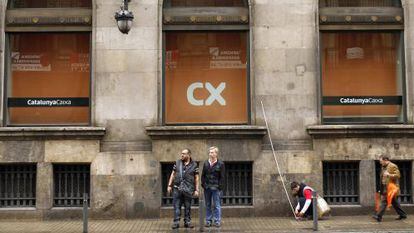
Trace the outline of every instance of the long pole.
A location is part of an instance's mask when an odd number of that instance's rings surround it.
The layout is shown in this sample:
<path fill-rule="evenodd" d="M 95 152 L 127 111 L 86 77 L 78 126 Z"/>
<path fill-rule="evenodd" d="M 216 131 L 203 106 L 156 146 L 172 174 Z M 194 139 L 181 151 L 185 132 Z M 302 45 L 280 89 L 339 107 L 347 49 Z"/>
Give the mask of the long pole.
<path fill-rule="evenodd" d="M 261 100 L 261 104 L 264 118 L 267 130 L 267 132 L 271 146 L 272 151 L 274 159 L 276 163 L 277 167 L 277 169 L 281 178 L 282 185 L 283 187 L 287 198 L 293 214 L 295 218 L 296 216 L 296 215 L 291 201 L 283 178 L 283 174 L 281 170 L 275 153 L 272 140 L 271 137 L 270 130 L 265 112 L 264 106 L 262 101 Z"/>
<path fill-rule="evenodd" d="M 312 191 L 312 197 L 313 213 L 313 231 L 318 231 L 318 218 L 317 201 L 317 195 L 316 191 Z"/>
<path fill-rule="evenodd" d="M 86 193 L 84 193 L 83 202 L 83 233 L 88 233 L 88 194 Z"/>

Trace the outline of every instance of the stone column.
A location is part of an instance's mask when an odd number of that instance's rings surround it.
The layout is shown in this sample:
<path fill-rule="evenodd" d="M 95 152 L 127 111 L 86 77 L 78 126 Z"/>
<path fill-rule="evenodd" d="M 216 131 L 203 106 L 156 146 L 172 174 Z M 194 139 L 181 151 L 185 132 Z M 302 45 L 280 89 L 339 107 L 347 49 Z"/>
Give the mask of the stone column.
<path fill-rule="evenodd" d="M 50 163 L 44 162 L 41 162 L 37 163 L 36 194 L 36 206 L 37 210 L 43 213 L 44 213 L 48 210 L 50 210 L 53 206 L 53 171 L 52 164 Z"/>
<path fill-rule="evenodd" d="M 375 194 L 375 186 L 376 182 L 375 171 L 375 161 L 373 160 L 362 160 L 360 161 L 359 172 L 359 182 L 360 202 L 361 206 L 374 206 Z"/>

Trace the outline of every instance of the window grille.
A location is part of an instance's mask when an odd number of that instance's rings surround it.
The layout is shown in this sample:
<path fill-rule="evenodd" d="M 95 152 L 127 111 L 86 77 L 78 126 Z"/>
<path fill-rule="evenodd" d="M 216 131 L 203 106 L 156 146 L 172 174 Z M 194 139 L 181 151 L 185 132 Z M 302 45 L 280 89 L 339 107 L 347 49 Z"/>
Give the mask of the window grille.
<path fill-rule="evenodd" d="M 225 162 L 226 171 L 225 180 L 225 189 L 223 190 L 223 194 L 222 201 L 223 205 L 231 206 L 238 205 L 252 205 L 252 163 L 229 162 Z M 172 206 L 173 200 L 172 196 L 167 194 L 167 190 L 168 180 L 171 174 L 174 163 L 167 163 L 161 164 L 162 174 L 162 206 Z M 198 205 L 198 198 L 193 198 L 193 205 Z M 199 167 L 200 175 L 200 182 L 201 178 L 202 167 Z"/>
<path fill-rule="evenodd" d="M 412 168 L 411 163 L 413 162 L 409 161 L 393 161 L 399 168 L 401 176 L 399 186 L 400 184 L 400 194 L 398 198 L 399 198 L 400 202 L 405 204 L 409 204 L 413 203 L 412 195 L 411 180 L 412 179 L 411 174 Z M 376 161 L 376 191 L 380 190 L 380 178 L 381 166 L 379 162 L 380 161 Z"/>
<path fill-rule="evenodd" d="M 226 162 L 225 165 L 226 170 L 225 181 L 225 188 L 223 191 L 223 205 L 252 205 L 252 201 L 253 197 L 252 192 L 252 162 L 246 163 L 240 163 Z"/>
<path fill-rule="evenodd" d="M 359 204 L 359 162 L 323 162 L 323 183 L 324 197 L 327 202 L 331 204 Z"/>
<path fill-rule="evenodd" d="M 0 208 L 15 207 L 35 207 L 36 203 L 36 164 L 6 164 L 0 165 Z"/>
<path fill-rule="evenodd" d="M 401 7 L 401 1 L 399 0 L 320 0 L 320 7 Z"/>
<path fill-rule="evenodd" d="M 53 164 L 54 180 L 54 206 L 59 207 L 81 207 L 83 204 L 83 197 L 84 193 L 88 193 L 88 206 L 90 201 L 90 165 L 88 164 L 67 165 L 59 164 Z"/>

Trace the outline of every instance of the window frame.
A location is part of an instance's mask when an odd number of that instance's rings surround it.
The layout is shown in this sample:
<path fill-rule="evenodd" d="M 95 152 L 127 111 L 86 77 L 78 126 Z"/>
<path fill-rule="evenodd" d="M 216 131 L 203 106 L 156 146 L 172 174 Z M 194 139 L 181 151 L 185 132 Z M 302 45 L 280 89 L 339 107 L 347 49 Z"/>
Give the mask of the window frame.
<path fill-rule="evenodd" d="M 81 204 L 77 205 L 76 204 L 72 205 L 68 204 L 64 205 L 65 204 L 59 205 L 55 203 L 59 200 L 64 201 L 64 202 L 72 199 L 74 197 L 66 197 L 66 199 L 64 199 L 60 197 L 56 197 L 56 190 L 57 182 L 55 178 L 58 172 L 61 173 L 66 174 L 66 176 L 72 172 L 67 172 L 74 167 L 79 166 L 77 167 L 82 167 L 82 170 L 86 168 L 87 169 L 83 172 L 76 173 L 76 174 L 85 176 L 86 174 L 89 178 L 89 180 L 84 180 L 90 185 L 88 186 L 84 185 L 84 187 L 89 189 L 87 200 L 88 204 L 88 207 L 90 207 L 92 198 L 91 197 L 91 196 L 93 192 L 92 187 L 92 182 L 91 163 L 52 163 L 52 204 L 53 208 L 82 208 L 84 197 L 84 196 L 78 198 L 78 202 L 80 198 L 80 200 Z M 58 170 L 57 167 L 62 168 L 64 167 L 65 169 Z M 66 186 L 64 188 L 66 192 Z M 66 184 L 67 185 L 68 181 Z"/>
<path fill-rule="evenodd" d="M 360 169 L 360 161 L 356 160 L 345 160 L 347 161 L 339 160 L 333 160 L 335 161 L 325 160 L 327 161 L 322 161 L 322 192 L 325 199 L 330 205 L 348 206 L 351 205 L 360 205 L 361 203 L 361 184 L 360 180 L 361 176 Z M 327 177 L 329 177 L 332 181 L 332 178 L 327 171 L 324 170 L 325 166 L 330 166 L 328 165 L 332 166 L 327 170 L 334 170 L 332 167 L 335 165 L 350 165 L 358 167 L 356 168 L 357 169 L 353 168 L 352 169 L 357 172 L 357 176 L 356 180 L 357 182 L 355 185 L 356 190 L 354 190 L 357 194 L 353 196 L 357 196 L 357 202 L 337 202 L 331 203 L 329 199 L 330 198 L 336 198 L 334 197 L 328 197 L 336 194 L 330 194 L 332 195 L 326 194 L 327 190 L 325 190 L 325 183 L 331 180 L 325 180 L 325 174 L 328 173 Z M 351 196 L 352 195 L 347 193 L 348 197 L 345 196 L 347 195 L 341 195 L 344 197 L 336 197 L 338 198 L 356 198 Z M 337 190 L 333 189 L 334 192 L 337 192 Z M 334 169 L 336 170 L 339 168 Z"/>
<path fill-rule="evenodd" d="M 318 25 L 319 29 L 318 40 L 318 68 L 318 106 L 320 123 L 323 125 L 335 125 L 339 124 L 348 125 L 375 124 L 408 124 L 407 86 L 405 53 L 404 10 L 399 0 L 400 6 L 386 6 L 360 7 L 356 6 L 350 7 L 345 7 L 335 6 L 331 7 L 327 6 L 320 0 L 318 6 Z M 400 34 L 400 39 L 399 50 L 401 50 L 400 60 L 401 62 L 400 70 L 401 76 L 396 78 L 401 82 L 401 94 L 402 96 L 401 115 L 397 117 L 397 121 L 393 122 L 389 121 L 380 121 L 381 117 L 372 117 L 368 116 L 364 119 L 363 115 L 356 117 L 355 121 L 338 118 L 338 121 L 327 122 L 324 117 L 323 92 L 323 79 L 322 75 L 323 57 L 323 45 L 322 34 L 330 32 L 334 32 L 338 33 L 343 32 L 374 32 L 384 33 L 391 32 Z M 383 117 L 382 119 L 388 119 Z"/>
<path fill-rule="evenodd" d="M 248 10 L 248 19 L 247 23 L 214 24 L 214 23 L 191 24 L 187 23 L 179 23 L 171 25 L 164 22 L 162 25 L 162 55 L 161 64 L 162 68 L 161 99 L 161 124 L 169 126 L 195 126 L 218 125 L 251 125 L 252 121 L 251 96 L 252 98 L 251 87 L 251 43 L 250 18 L 249 4 L 244 7 L 186 7 L 185 12 L 190 13 L 188 12 L 206 9 L 211 10 L 215 8 L 219 8 L 224 9 L 224 15 L 235 12 L 227 11 L 232 8 L 244 9 Z M 246 33 L 246 80 L 247 84 L 246 87 L 247 113 L 247 119 L 246 123 L 213 123 L 209 122 L 191 123 L 168 123 L 166 119 L 166 69 L 165 65 L 166 59 L 166 34 L 169 32 L 219 32 L 222 31 L 237 32 L 237 31 Z M 184 7 L 166 7 L 163 5 L 163 16 L 164 16 L 166 8 L 172 12 L 175 8 L 182 11 Z M 247 0 L 243 1 L 247 3 Z M 167 1 L 164 1 L 165 4 Z"/>
<path fill-rule="evenodd" d="M 33 204 L 22 205 L 18 204 L 19 205 L 1 206 L 0 205 L 0 210 L 10 208 L 17 208 L 15 209 L 24 208 L 37 208 L 37 190 L 38 192 L 37 183 L 37 178 L 38 172 L 37 163 L 28 162 L 28 163 L 25 162 L 21 163 L 0 163 L 0 167 L 7 167 L 16 169 L 19 168 L 19 173 L 16 171 L 15 173 L 20 175 L 21 176 L 25 176 L 21 173 L 26 173 L 33 176 L 31 180 L 28 180 L 24 182 L 28 185 L 29 183 L 33 188 L 31 193 L 34 196 L 30 197 L 18 197 L 14 196 L 12 197 L 8 197 L 8 199 L 11 199 L 10 202 L 18 202 L 23 200 L 21 199 L 26 199 L 26 203 L 28 202 Z M 2 203 L 6 201 L 1 197 L 0 199 Z M 26 167 L 26 171 L 22 171 L 23 166 L 24 167 Z M 7 181 L 4 177 L 4 181 L 7 182 Z M 19 191 L 21 187 L 22 186 L 19 186 Z M 4 193 L 4 188 L 2 188 L 2 189 Z M 26 192 L 27 195 L 30 192 Z"/>
<path fill-rule="evenodd" d="M 185 30 L 187 31 L 181 30 L 169 30 L 163 31 L 163 36 L 162 34 L 163 39 L 162 60 L 162 124 L 172 126 L 193 126 L 214 125 L 251 125 L 251 90 L 250 92 L 251 87 L 250 82 L 250 47 L 249 43 L 250 33 L 248 30 L 238 30 L 236 29 L 232 30 L 224 29 L 222 30 Z M 246 32 L 246 62 L 247 60 L 246 69 L 246 80 L 247 84 L 246 87 L 247 113 L 246 111 L 247 117 L 247 123 L 211 123 L 207 122 L 203 123 L 167 123 L 166 120 L 166 71 L 165 67 L 166 47 L 166 33 L 171 31 L 178 32 L 190 32 L 188 31 L 197 32 L 212 32 L 223 31 L 242 32 Z"/>
<path fill-rule="evenodd" d="M 324 54 L 323 53 L 323 41 L 320 39 L 319 42 L 319 68 L 320 72 L 319 77 L 319 102 L 321 117 L 321 122 L 323 125 L 327 125 L 344 124 L 348 125 L 369 124 L 407 124 L 408 120 L 407 115 L 407 89 L 406 91 L 407 83 L 406 76 L 405 69 L 406 71 L 405 60 L 405 49 L 404 30 L 377 30 L 373 29 L 371 30 L 320 30 L 318 38 L 322 38 L 322 33 L 328 33 L 332 32 L 336 33 L 347 32 L 364 32 L 379 33 L 394 32 L 400 34 L 400 42 L 399 46 L 401 50 L 401 77 L 396 77 L 401 79 L 401 87 L 402 103 L 401 107 L 402 115 L 402 121 L 391 122 L 387 122 L 377 121 L 380 119 L 385 119 L 380 117 L 367 117 L 368 120 L 363 122 L 343 121 L 345 120 L 334 122 L 326 122 L 324 115 L 323 107 L 324 107 L 323 101 L 324 95 L 323 89 L 323 85 L 322 66 Z M 365 118 L 364 116 L 360 116 L 359 119 Z"/>
<path fill-rule="evenodd" d="M 93 53 L 92 38 L 92 18 L 93 14 L 92 8 L 85 7 L 63 8 L 9 8 L 11 1 L 8 1 L 7 5 L 5 21 L 5 47 L 3 89 L 3 116 L 2 125 L 8 127 L 13 127 L 17 126 L 22 127 L 41 127 L 72 126 L 92 126 L 92 104 L 93 66 L 92 59 Z M 16 124 L 10 123 L 9 108 L 8 104 L 9 88 L 10 79 L 12 78 L 11 65 L 11 58 L 10 37 L 17 33 L 55 33 L 59 34 L 72 33 L 87 33 L 89 38 L 89 70 L 88 91 L 89 95 L 88 118 L 86 123 L 69 123 L 56 124 L 52 123 L 40 124 L 31 123 L 23 124 Z M 15 18 L 23 18 L 38 19 L 39 21 L 43 18 L 45 21 L 37 24 L 33 22 L 30 22 L 22 24 L 15 24 Z M 53 19 L 58 17 L 65 18 L 78 18 L 82 20 L 75 23 L 67 22 L 55 22 Z"/>

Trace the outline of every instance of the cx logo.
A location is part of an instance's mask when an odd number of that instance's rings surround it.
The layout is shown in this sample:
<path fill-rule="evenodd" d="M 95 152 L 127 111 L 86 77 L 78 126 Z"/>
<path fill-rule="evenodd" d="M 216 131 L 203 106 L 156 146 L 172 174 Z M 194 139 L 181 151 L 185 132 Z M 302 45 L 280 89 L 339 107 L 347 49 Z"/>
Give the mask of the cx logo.
<path fill-rule="evenodd" d="M 196 106 L 201 106 L 205 105 L 207 106 L 211 105 L 214 101 L 216 101 L 221 105 L 225 107 L 226 103 L 225 99 L 221 96 L 221 92 L 225 89 L 226 85 L 226 83 L 224 82 L 220 83 L 218 87 L 216 88 L 215 88 L 208 82 L 205 83 L 205 87 L 202 82 L 195 82 L 190 85 L 187 90 L 187 99 L 190 104 Z M 195 99 L 194 95 L 194 91 L 197 89 L 201 89 L 203 88 L 207 89 L 210 94 L 210 95 L 205 101 L 202 99 Z"/>

